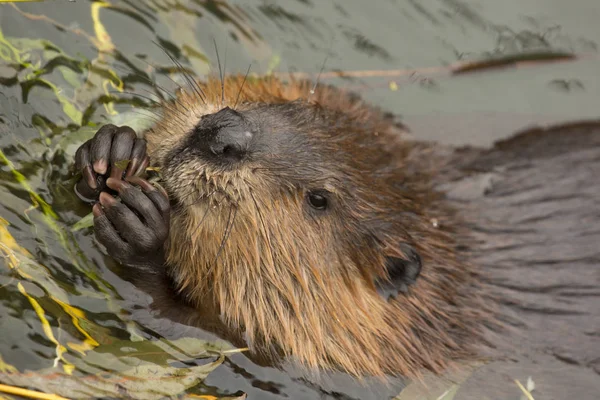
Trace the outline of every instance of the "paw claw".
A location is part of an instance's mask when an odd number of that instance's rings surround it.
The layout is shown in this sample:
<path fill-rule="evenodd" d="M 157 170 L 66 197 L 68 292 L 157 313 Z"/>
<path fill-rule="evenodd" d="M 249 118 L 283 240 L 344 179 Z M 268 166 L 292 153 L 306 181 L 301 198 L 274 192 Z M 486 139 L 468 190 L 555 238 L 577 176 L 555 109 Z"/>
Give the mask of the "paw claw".
<path fill-rule="evenodd" d="M 83 168 L 82 174 L 83 178 L 91 190 L 92 189 L 97 189 L 97 186 L 96 177 L 93 172 L 92 168 L 89 165 Z"/>
<path fill-rule="evenodd" d="M 109 188 L 119 192 L 124 189 L 129 185 L 124 181 L 113 177 L 109 177 L 106 182 L 106 183 Z"/>
<path fill-rule="evenodd" d="M 108 168 L 108 164 L 106 160 L 102 159 L 95 161 L 93 165 L 93 170 L 97 173 L 101 175 L 107 174 L 106 173 Z"/>
<path fill-rule="evenodd" d="M 99 217 L 104 214 L 104 213 L 100 204 L 101 203 L 96 203 L 92 208 L 92 212 L 94 217 Z"/>
<path fill-rule="evenodd" d="M 138 186 L 144 191 L 148 192 L 151 191 L 156 190 L 156 189 L 151 183 L 146 180 L 136 176 L 132 176 L 125 179 L 125 181 Z"/>
<path fill-rule="evenodd" d="M 102 206 L 106 208 L 112 206 L 117 202 L 112 196 L 105 192 L 101 192 L 99 197 L 99 201 Z"/>

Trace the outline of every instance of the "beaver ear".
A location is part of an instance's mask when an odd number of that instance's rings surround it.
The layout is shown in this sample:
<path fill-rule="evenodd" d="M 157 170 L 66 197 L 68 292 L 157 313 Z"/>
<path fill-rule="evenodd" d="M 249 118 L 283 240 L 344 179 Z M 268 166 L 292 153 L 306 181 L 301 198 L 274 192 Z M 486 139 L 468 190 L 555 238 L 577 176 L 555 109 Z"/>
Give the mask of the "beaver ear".
<path fill-rule="evenodd" d="M 393 256 L 386 256 L 386 262 L 385 267 L 389 277 L 388 279 L 382 278 L 377 279 L 375 283 L 376 288 L 379 294 L 386 300 L 397 296 L 401 293 L 406 293 L 410 285 L 414 284 L 420 273 L 422 264 L 420 256 L 413 247 L 404 243 L 399 246 L 404 256 L 401 258 Z"/>

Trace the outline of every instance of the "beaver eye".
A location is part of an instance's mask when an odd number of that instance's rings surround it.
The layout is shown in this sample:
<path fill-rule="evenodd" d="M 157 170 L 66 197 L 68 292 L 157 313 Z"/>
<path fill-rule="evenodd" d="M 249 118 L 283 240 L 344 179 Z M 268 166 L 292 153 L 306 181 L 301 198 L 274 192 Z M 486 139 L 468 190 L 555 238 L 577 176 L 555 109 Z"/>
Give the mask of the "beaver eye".
<path fill-rule="evenodd" d="M 315 209 L 320 210 L 325 210 L 328 205 L 328 200 L 324 191 L 312 191 L 307 193 L 307 200 L 310 206 Z"/>

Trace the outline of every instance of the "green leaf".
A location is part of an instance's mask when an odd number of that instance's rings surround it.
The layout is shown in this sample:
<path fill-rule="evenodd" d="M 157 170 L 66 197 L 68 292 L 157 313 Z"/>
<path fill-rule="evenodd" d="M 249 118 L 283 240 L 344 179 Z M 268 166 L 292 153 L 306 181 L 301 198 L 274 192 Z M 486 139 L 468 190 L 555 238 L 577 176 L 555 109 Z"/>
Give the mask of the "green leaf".
<path fill-rule="evenodd" d="M 87 228 L 92 227 L 93 225 L 93 213 L 91 212 L 81 219 L 70 228 L 74 232 Z"/>
<path fill-rule="evenodd" d="M 53 369 L 24 373 L 0 373 L 0 381 L 13 385 L 33 388 L 49 393 L 55 393 L 71 398 L 107 397 L 129 399 L 156 399 L 178 395 L 199 384 L 216 368 L 224 361 L 225 354 L 242 350 L 233 348 L 227 343 L 209 342 L 193 338 L 183 338 L 178 340 L 134 341 L 122 340 L 99 346 L 89 351 L 81 358 L 70 357 L 69 361 L 76 365 L 76 371 L 84 376 L 62 374 Z M 210 358 L 214 360 L 199 365 L 188 367 L 177 367 L 172 365 L 173 361 L 187 361 Z"/>
<path fill-rule="evenodd" d="M 131 161 L 132 160 L 122 160 L 114 163 L 115 166 L 120 169 L 125 170 Z"/>
<path fill-rule="evenodd" d="M 479 363 L 474 363 L 470 365 L 462 365 L 460 370 L 452 374 L 440 377 L 429 373 L 420 380 L 416 380 L 405 387 L 399 395 L 394 398 L 394 400 L 453 400 L 461 386 L 473 373 L 481 364 Z"/>

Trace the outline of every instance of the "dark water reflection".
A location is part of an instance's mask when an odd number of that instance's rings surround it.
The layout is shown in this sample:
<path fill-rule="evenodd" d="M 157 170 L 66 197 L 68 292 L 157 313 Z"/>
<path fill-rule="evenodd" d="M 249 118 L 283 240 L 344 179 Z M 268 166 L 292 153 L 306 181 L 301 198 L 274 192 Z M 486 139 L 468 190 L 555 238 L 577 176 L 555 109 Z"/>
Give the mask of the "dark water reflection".
<path fill-rule="evenodd" d="M 20 370 L 38 370 L 67 362 L 82 370 L 110 370 L 110 365 L 88 366 L 78 349 L 93 340 L 107 346 L 136 336 L 151 337 L 153 333 L 129 323 L 118 293 L 132 289 L 118 278 L 86 229 L 74 231 L 70 228 L 90 211 L 72 196 L 68 170 L 75 149 L 94 132 L 94 128 L 108 121 L 144 127 L 153 119 L 143 108 L 184 82 L 181 75 L 155 42 L 166 48 L 180 63 L 200 77 L 210 72 L 215 58 L 215 41 L 228 72 L 245 72 L 250 63 L 255 73 L 299 71 L 316 75 L 325 64 L 324 71 L 397 71 L 393 74 L 337 78 L 324 77 L 324 81 L 357 90 L 370 101 L 402 116 L 416 137 L 455 144 L 487 145 L 531 124 L 597 117 L 600 94 L 598 79 L 599 6 L 595 0 L 579 0 L 568 2 L 527 1 L 383 0 L 367 3 L 362 0 L 334 1 L 299 0 L 275 1 L 128 0 L 105 3 L 78 0 L 0 6 L 0 200 L 0 222 L 5 260 L 0 273 L 0 354 L 4 362 Z M 254 367 L 243 355 L 235 355 L 194 391 L 199 394 L 230 395 L 243 391 L 255 394 L 253 398 L 348 398 L 272 369 Z M 458 61 L 533 51 L 577 53 L 577 61 L 451 77 L 443 67 Z M 51 325 L 55 340 L 66 347 L 65 355 L 57 353 L 56 343 L 44 333 L 44 323 Z M 367 398 L 367 393 L 337 378 L 355 398 Z M 593 275 L 586 296 L 597 298 L 598 276 Z M 19 258 L 19 271 L 10 268 L 9 252 Z M 585 373 L 569 373 L 574 381 L 592 379 Z M 597 325 L 591 324 L 586 337 L 598 339 Z M 555 355 L 572 366 L 575 355 Z M 40 318 L 35 304 L 45 310 L 45 320 Z M 500 366 L 497 374 L 513 377 Z M 502 381 L 500 391 L 513 384 Z M 571 288 L 581 294 L 578 282 Z M 506 238 L 485 239 L 501 243 Z M 597 369 L 598 360 L 588 360 Z M 567 315 L 577 311 L 567 307 Z M 536 362 L 551 362 L 540 357 Z"/>

